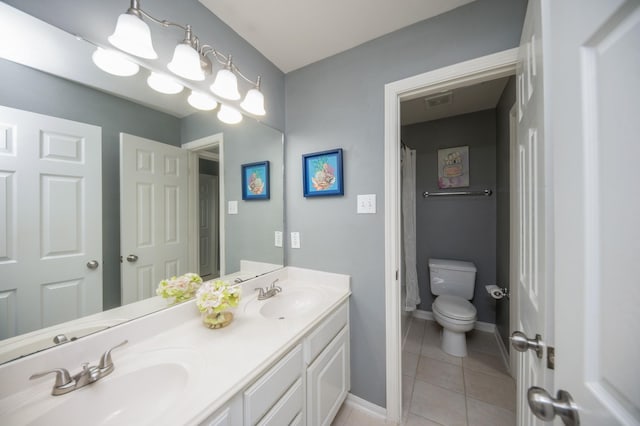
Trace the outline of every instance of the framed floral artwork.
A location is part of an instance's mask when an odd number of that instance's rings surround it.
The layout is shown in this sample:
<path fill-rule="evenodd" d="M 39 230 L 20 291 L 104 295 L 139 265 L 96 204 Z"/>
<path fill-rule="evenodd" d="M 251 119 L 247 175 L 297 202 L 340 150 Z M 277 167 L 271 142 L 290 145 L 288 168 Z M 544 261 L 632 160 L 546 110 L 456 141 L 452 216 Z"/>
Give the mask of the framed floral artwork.
<path fill-rule="evenodd" d="M 340 195 L 344 195 L 343 174 L 342 149 L 332 150 L 302 155 L 303 169 L 303 189 L 304 197 Z"/>
<path fill-rule="evenodd" d="M 469 186 L 469 146 L 461 146 L 452 148 L 438 150 L 438 187 L 441 189 L 448 188 L 465 187 Z"/>
<path fill-rule="evenodd" d="M 242 181 L 242 200 L 260 200 L 269 199 L 269 161 L 264 161 L 262 162 L 251 163 L 241 165 Z"/>

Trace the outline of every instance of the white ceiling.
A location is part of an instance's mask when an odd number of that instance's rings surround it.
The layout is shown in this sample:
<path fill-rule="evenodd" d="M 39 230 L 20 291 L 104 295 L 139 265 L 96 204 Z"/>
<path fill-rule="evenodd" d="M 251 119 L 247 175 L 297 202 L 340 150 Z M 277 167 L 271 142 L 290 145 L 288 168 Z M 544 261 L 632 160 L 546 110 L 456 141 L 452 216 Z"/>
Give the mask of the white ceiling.
<path fill-rule="evenodd" d="M 295 70 L 309 64 L 344 51 L 368 41 L 412 24 L 446 12 L 475 0 L 269 0 L 198 0 L 233 29 L 285 73 Z"/>

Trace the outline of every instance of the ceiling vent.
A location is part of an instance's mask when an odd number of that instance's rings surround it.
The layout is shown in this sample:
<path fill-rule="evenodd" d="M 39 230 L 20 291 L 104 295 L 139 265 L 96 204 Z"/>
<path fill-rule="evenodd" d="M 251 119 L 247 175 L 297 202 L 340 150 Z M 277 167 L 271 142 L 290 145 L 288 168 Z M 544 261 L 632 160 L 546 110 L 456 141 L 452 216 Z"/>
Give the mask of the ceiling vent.
<path fill-rule="evenodd" d="M 446 92 L 438 93 L 424 98 L 425 106 L 427 109 L 450 104 L 452 103 L 452 91 L 448 91 Z"/>

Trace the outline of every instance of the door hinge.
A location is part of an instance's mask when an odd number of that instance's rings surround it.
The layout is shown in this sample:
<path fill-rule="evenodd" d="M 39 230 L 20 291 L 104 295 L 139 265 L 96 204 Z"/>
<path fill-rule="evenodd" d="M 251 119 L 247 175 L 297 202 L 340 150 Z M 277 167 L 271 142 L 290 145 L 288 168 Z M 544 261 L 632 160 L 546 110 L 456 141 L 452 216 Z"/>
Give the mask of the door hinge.
<path fill-rule="evenodd" d="M 551 346 L 547 346 L 547 368 L 553 370 L 554 370 L 555 366 L 555 348 Z"/>

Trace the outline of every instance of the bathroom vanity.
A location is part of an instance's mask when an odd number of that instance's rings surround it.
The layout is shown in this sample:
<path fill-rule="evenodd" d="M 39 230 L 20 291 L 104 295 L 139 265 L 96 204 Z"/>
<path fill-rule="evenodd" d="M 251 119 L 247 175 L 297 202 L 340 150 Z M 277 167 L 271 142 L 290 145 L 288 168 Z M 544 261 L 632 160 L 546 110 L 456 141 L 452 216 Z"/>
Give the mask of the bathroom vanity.
<path fill-rule="evenodd" d="M 288 267 L 242 283 L 243 296 L 230 325 L 216 331 L 203 326 L 194 303 L 190 301 L 83 338 L 0 366 L 0 416 L 5 424 L 87 424 L 93 422 L 104 424 L 277 425 L 285 424 L 310 425 L 330 424 L 349 391 L 349 276 Z M 125 340 L 129 343 L 111 352 L 115 370 L 103 379 L 65 395 L 51 396 L 54 374 L 30 381 L 31 374 L 62 367 L 75 374 L 83 363 L 97 364 L 101 354 Z M 276 281 L 283 290 L 271 299 L 258 300 L 256 291 Z"/>

